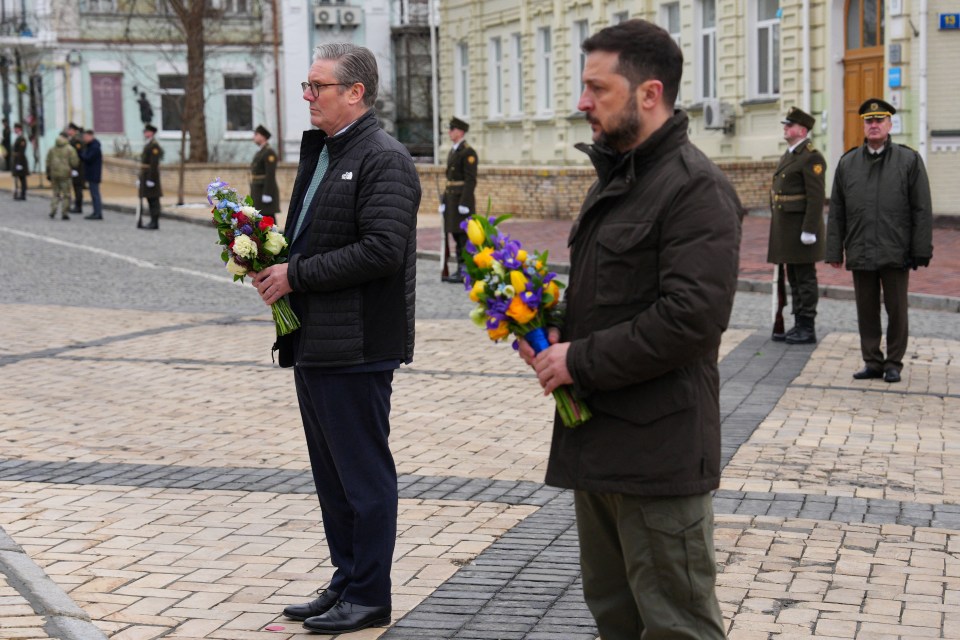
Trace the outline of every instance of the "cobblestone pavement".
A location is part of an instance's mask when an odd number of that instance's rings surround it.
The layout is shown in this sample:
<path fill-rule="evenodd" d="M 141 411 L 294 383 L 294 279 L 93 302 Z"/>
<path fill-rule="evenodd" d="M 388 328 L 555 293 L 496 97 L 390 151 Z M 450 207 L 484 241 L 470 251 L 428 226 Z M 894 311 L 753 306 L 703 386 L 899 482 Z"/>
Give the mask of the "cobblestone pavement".
<path fill-rule="evenodd" d="M 300 626 L 278 615 L 285 604 L 307 600 L 331 573 L 289 373 L 270 364 L 272 326 L 252 288 L 234 285 L 218 264 L 212 229 L 166 220 L 159 233 L 132 230 L 129 216 L 108 211 L 103 223 L 50 221 L 40 200 L 0 211 L 7 234 L 0 260 L 7 276 L 0 299 L 0 365 L 5 387 L 0 406 L 0 638 L 226 639 L 307 638 Z M 819 345 L 795 348 L 769 341 L 769 296 L 741 292 L 721 352 L 724 473 L 715 497 L 718 591 L 731 638 L 960 638 L 960 424 L 959 313 L 911 310 L 912 338 L 901 385 L 850 378 L 860 364 L 852 302 L 824 299 L 818 319 Z M 459 287 L 439 284 L 434 261 L 420 261 L 416 361 L 395 376 L 392 444 L 401 477 L 393 626 L 342 636 L 354 639 L 464 639 L 595 640 L 596 631 L 582 601 L 571 495 L 542 485 L 553 407 L 508 345 L 493 346 L 465 317 L 469 304 Z"/>

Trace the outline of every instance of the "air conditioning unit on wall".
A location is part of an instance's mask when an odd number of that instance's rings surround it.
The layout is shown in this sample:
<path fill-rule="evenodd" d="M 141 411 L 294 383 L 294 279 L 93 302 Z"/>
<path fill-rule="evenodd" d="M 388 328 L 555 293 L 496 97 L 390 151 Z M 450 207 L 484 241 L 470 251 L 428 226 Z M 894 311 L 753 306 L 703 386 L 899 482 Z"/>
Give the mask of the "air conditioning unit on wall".
<path fill-rule="evenodd" d="M 339 22 L 342 27 L 359 27 L 363 22 L 363 8 L 356 6 L 344 6 L 340 8 L 340 17 Z"/>
<path fill-rule="evenodd" d="M 732 134 L 734 131 L 734 120 L 732 111 L 727 104 L 723 104 L 718 98 L 705 98 L 702 103 L 704 128 L 708 130 L 721 130 L 726 134 Z"/>
<path fill-rule="evenodd" d="M 325 6 L 315 7 L 314 11 L 315 27 L 332 27 L 336 25 L 338 21 L 337 9 Z"/>

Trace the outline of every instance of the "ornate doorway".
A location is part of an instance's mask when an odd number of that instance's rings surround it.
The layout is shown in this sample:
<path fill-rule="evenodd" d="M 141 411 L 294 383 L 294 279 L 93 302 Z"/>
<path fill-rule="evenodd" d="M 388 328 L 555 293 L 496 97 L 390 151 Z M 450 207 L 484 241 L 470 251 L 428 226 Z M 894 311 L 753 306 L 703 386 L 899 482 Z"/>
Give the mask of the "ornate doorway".
<path fill-rule="evenodd" d="M 863 135 L 858 110 L 863 101 L 871 97 L 883 97 L 884 54 L 883 50 L 884 26 L 883 0 L 846 0 L 844 74 L 844 150 L 861 144 Z"/>

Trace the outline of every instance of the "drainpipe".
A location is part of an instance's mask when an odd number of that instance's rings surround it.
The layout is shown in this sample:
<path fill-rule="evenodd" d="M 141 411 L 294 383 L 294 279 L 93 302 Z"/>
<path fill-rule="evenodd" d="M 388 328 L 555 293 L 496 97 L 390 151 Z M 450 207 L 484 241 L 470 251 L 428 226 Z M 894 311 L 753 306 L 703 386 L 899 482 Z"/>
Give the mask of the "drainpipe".
<path fill-rule="evenodd" d="M 928 107 L 927 103 L 928 97 L 927 74 L 928 22 L 928 0 L 921 0 L 919 20 L 920 24 L 919 59 L 919 81 L 918 148 L 919 154 L 926 165 L 927 160 L 928 140 Z"/>
<path fill-rule="evenodd" d="M 280 71 L 279 42 L 279 8 L 276 0 L 272 0 L 271 5 L 272 23 L 273 56 L 275 96 L 277 145 L 276 149 L 278 161 L 283 160 L 284 149 L 282 123 Z"/>
<path fill-rule="evenodd" d="M 428 4 L 429 16 L 431 67 L 432 103 L 433 120 L 432 124 L 433 132 L 433 164 L 438 166 L 440 161 L 439 154 L 439 103 L 438 80 L 437 22 L 436 9 L 436 0 L 429 0 Z"/>

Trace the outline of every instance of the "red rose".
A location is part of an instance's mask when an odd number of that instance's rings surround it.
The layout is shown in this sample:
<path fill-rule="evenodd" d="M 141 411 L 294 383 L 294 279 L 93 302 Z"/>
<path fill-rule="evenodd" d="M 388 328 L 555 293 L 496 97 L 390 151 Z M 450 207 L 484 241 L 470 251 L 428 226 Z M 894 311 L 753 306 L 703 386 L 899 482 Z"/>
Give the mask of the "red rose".
<path fill-rule="evenodd" d="M 232 215 L 237 222 L 238 227 L 241 227 L 249 223 L 247 216 L 240 212 L 236 212 Z"/>
<path fill-rule="evenodd" d="M 261 231 L 265 231 L 274 226 L 275 222 L 273 217 L 265 216 L 261 218 L 259 224 L 259 228 Z"/>

